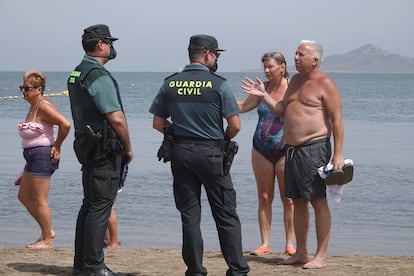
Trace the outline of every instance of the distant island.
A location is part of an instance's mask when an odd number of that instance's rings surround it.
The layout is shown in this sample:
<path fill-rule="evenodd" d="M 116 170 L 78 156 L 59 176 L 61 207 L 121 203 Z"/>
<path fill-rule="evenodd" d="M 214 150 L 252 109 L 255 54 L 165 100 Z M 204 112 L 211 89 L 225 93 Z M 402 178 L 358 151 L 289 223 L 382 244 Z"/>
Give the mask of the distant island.
<path fill-rule="evenodd" d="M 368 44 L 341 55 L 334 55 L 324 58 L 321 67 L 323 71 L 330 72 L 359 73 L 414 73 L 414 58 L 407 57 L 400 55 L 388 52 L 373 45 Z"/>
<path fill-rule="evenodd" d="M 331 72 L 346 73 L 414 73 L 414 58 L 412 58 L 389 52 L 371 44 L 367 44 L 351 51 L 345 54 L 332 55 L 324 58 L 321 65 L 322 70 L 329 73 Z M 296 69 L 295 66 L 288 66 L 288 71 L 292 74 L 296 73 Z M 261 72 L 261 69 L 252 69 L 246 71 L 253 72 Z"/>

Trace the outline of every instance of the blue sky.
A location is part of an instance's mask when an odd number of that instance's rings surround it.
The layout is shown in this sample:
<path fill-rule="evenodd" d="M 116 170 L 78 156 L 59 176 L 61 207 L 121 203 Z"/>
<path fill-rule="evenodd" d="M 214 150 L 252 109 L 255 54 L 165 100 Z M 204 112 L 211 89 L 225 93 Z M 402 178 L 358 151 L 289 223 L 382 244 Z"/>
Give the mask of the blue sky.
<path fill-rule="evenodd" d="M 343 54 L 368 43 L 390 52 L 414 58 L 413 14 L 414 0 L 379 1 L 375 0 L 354 0 L 342 1 L 328 0 L 296 1 L 258 0 L 252 1 L 238 0 L 214 0 L 204 1 L 178 0 L 174 1 L 162 0 L 143 1 L 135 0 L 73 0 L 69 1 L 49 0 L 0 0 L 0 31 L 1 43 L 0 50 L 0 71 L 26 71 L 33 68 L 45 71 L 71 71 L 79 62 L 84 53 L 80 41 L 83 29 L 90 25 L 102 23 L 110 26 L 112 35 L 120 39 L 114 44 L 118 54 L 117 58 L 106 65 L 108 69 L 114 71 L 154 71 L 165 72 L 176 71 L 188 63 L 187 50 L 189 37 L 194 34 L 204 33 L 213 35 L 218 39 L 220 47 L 227 50 L 219 59 L 219 71 L 240 71 L 261 68 L 260 59 L 263 53 L 272 50 L 281 51 L 286 56 L 289 66 L 293 65 L 293 56 L 300 39 L 313 39 L 321 43 L 324 49 L 324 56 Z"/>

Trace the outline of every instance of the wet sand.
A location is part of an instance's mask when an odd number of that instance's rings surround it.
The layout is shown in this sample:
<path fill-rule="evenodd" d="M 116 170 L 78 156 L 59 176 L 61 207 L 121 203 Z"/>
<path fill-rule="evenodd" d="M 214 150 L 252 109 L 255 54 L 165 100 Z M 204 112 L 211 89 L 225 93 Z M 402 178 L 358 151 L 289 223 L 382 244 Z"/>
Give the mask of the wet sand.
<path fill-rule="evenodd" d="M 328 257 L 328 267 L 322 269 L 312 270 L 304 269 L 300 266 L 293 266 L 277 265 L 281 261 L 289 257 L 285 254 L 275 253 L 261 257 L 250 256 L 246 251 L 245 255 L 251 269 L 249 275 L 320 275 L 324 276 L 355 275 L 391 275 L 395 276 L 404 275 L 411 275 L 414 271 L 414 256 L 379 256 L 357 255 L 333 255 Z M 54 275 L 67 276 L 72 275 L 73 249 L 67 248 L 58 248 L 51 250 L 46 250 L 19 248 L 2 248 L 0 250 L 0 275 Z M 115 250 L 105 250 L 105 263 L 115 272 L 121 272 L 127 275 L 184 275 L 185 267 L 179 250 L 137 249 L 122 249 Z M 209 275 L 225 275 L 227 267 L 220 252 L 210 251 L 204 254 L 204 265 L 207 269 Z"/>

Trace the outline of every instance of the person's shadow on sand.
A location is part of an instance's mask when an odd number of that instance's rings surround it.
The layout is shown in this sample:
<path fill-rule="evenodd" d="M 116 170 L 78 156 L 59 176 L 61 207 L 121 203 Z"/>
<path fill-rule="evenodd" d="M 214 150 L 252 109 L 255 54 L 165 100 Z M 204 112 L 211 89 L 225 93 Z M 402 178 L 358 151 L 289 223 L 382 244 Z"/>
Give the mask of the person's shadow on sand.
<path fill-rule="evenodd" d="M 6 265 L 8 266 L 8 267 L 20 272 L 25 273 L 31 273 L 47 275 L 71 276 L 72 276 L 73 268 L 73 267 L 50 265 L 41 264 L 37 263 L 10 263 Z M 137 276 L 142 274 L 129 273 L 124 274 L 127 276 Z"/>
<path fill-rule="evenodd" d="M 60 275 L 64 276 L 69 275 L 67 276 L 72 275 L 73 269 L 73 267 L 68 267 L 52 265 L 49 265 L 37 263 L 11 263 L 7 264 L 8 267 L 20 272 L 30 273 L 34 273 L 48 275 Z"/>
<path fill-rule="evenodd" d="M 281 265 L 281 261 L 282 263 L 285 259 L 284 258 L 272 256 L 272 254 L 268 254 L 270 255 L 260 256 L 246 256 L 246 259 L 248 263 L 253 262 L 261 263 L 262 264 L 274 266 L 275 265 Z M 295 267 L 299 267 L 304 265 L 302 264 L 296 264 L 291 266 Z"/>

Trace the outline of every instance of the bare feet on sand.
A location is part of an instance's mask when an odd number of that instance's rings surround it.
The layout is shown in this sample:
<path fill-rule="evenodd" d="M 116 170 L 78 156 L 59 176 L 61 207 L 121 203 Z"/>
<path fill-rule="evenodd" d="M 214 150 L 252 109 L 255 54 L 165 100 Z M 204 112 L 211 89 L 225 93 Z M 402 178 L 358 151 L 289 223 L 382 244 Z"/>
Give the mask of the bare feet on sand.
<path fill-rule="evenodd" d="M 112 245 L 110 244 L 106 246 L 105 249 L 110 250 L 119 249 L 120 248 L 119 244 L 116 244 Z"/>
<path fill-rule="evenodd" d="M 26 246 L 26 248 L 46 249 L 52 249 L 53 247 L 53 239 L 55 238 L 56 234 L 52 229 L 51 232 L 51 239 L 48 240 L 44 239 L 43 234 L 39 237 L 37 241 L 33 243 Z"/>
<path fill-rule="evenodd" d="M 51 237 L 53 240 L 56 236 L 56 234 L 52 229 L 51 231 Z M 36 242 L 38 242 L 44 240 L 43 234 L 41 234 L 41 235 Z"/>
<path fill-rule="evenodd" d="M 312 261 L 308 262 L 305 264 L 303 266 L 304 269 L 316 269 L 325 268 L 327 265 L 326 258 L 315 257 Z"/>
<path fill-rule="evenodd" d="M 112 242 L 108 243 L 105 243 L 104 249 L 112 250 L 117 249 L 121 248 L 120 247 L 121 242 L 120 244 L 120 242 Z"/>
<path fill-rule="evenodd" d="M 38 241 L 34 243 L 27 245 L 26 248 L 41 249 L 53 249 L 53 242 L 50 238 L 50 240 L 44 240 Z"/>
<path fill-rule="evenodd" d="M 296 252 L 296 254 L 295 254 L 289 258 L 279 263 L 279 264 L 284 265 L 294 265 L 298 264 L 303 265 L 309 262 L 307 255 L 304 255 Z"/>

